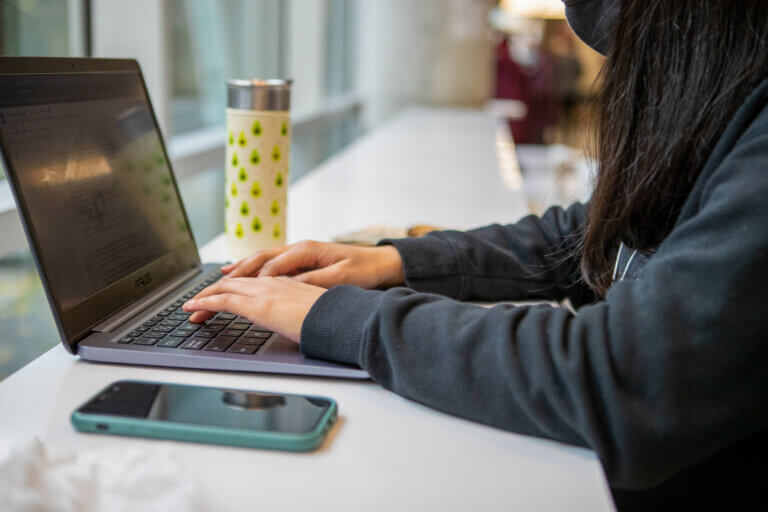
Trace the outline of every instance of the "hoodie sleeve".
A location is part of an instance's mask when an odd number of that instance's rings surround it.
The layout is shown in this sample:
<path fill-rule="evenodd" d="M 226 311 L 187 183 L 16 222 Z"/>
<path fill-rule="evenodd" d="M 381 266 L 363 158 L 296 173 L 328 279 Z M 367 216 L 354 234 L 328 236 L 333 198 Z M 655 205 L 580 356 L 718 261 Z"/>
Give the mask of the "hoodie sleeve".
<path fill-rule="evenodd" d="M 568 297 L 576 304 L 595 301 L 596 297 L 580 280 L 578 266 L 574 253 L 585 220 L 586 210 L 583 204 L 577 203 L 565 210 L 558 207 L 551 208 L 541 217 L 530 215 L 513 224 L 505 225 L 496 224 L 468 231 L 443 231 L 433 232 L 421 238 L 385 240 L 381 243 L 393 245 L 402 256 L 406 285 L 414 290 L 435 293 L 462 300 L 518 300 L 535 299 L 562 300 Z"/>
<path fill-rule="evenodd" d="M 611 485 L 634 490 L 656 485 L 683 469 L 768 426 L 768 372 L 764 371 L 768 355 L 768 316 L 765 311 L 765 286 L 768 281 L 768 188 L 768 134 L 739 145 L 709 178 L 697 213 L 678 224 L 648 263 L 638 280 L 616 283 L 601 302 L 581 308 L 576 316 L 563 307 L 500 305 L 489 309 L 403 288 L 370 292 L 351 286 L 337 286 L 322 295 L 302 325 L 301 347 L 306 355 L 360 365 L 381 385 L 414 400 L 456 415 L 524 434 L 545 437 L 592 448 L 598 454 Z M 471 296 L 472 284 L 454 284 L 455 296 Z M 454 235 L 438 235 L 430 243 L 455 243 Z"/>

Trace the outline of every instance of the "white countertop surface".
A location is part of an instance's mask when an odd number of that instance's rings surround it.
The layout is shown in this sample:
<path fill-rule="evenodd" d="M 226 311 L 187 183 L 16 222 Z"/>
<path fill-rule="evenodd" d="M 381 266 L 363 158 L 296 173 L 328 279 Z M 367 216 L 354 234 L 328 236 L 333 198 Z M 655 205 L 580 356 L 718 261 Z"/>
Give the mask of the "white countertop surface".
<path fill-rule="evenodd" d="M 598 460 L 590 451 L 510 433 L 446 415 L 387 392 L 374 383 L 313 378 L 137 367 L 86 363 L 68 354 L 59 345 L 0 383 L 0 447 L 30 436 L 75 450 L 117 447 L 169 446 L 199 485 L 209 510 L 470 510 L 613 510 L 613 506 Z M 508 223 L 526 213 L 511 146 L 487 114 L 480 111 L 413 109 L 367 135 L 293 186 L 289 198 L 289 242 L 305 238 L 325 239 L 372 224 L 395 226 L 425 223 L 464 228 L 496 221 Z M 269 391 L 325 395 L 338 400 L 340 419 L 319 451 L 301 454 L 80 434 L 69 425 L 69 413 L 100 389 L 118 378 L 174 382 Z M 225 259 L 221 236 L 200 251 L 206 261 Z"/>

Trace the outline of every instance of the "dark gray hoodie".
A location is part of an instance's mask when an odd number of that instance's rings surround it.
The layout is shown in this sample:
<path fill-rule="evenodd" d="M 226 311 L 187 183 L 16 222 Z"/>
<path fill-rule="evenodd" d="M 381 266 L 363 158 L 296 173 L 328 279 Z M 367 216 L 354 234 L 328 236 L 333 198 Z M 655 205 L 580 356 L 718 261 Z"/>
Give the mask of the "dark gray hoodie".
<path fill-rule="evenodd" d="M 768 283 L 768 80 L 754 91 L 728 125 L 697 180 L 671 233 L 656 250 L 599 300 L 580 282 L 577 262 L 568 254 L 584 221 L 584 205 L 551 209 L 541 217 L 529 216 L 512 225 L 494 225 L 466 232 L 440 231 L 418 239 L 390 240 L 402 257 L 407 287 L 372 292 L 352 286 L 336 286 L 320 297 L 304 321 L 300 349 L 309 356 L 362 366 L 380 385 L 436 409 L 512 431 L 588 447 L 597 452 L 620 509 L 762 509 L 762 468 L 768 452 L 768 302 L 765 290 Z M 560 300 L 568 297 L 579 310 L 575 315 L 565 307 L 500 305 L 489 309 L 460 302 L 467 299 L 486 300 L 542 298 Z M 567 2 L 570 10 L 583 2 Z"/>

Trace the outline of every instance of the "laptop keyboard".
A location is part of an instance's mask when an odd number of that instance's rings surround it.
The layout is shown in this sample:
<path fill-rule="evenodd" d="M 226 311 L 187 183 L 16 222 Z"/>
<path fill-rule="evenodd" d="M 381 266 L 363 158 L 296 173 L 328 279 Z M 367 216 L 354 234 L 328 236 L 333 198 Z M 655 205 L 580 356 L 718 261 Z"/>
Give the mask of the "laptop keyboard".
<path fill-rule="evenodd" d="M 129 333 L 117 339 L 118 344 L 149 345 L 165 348 L 198 351 L 225 352 L 245 354 L 255 354 L 274 332 L 253 325 L 249 320 L 230 313 L 220 313 L 203 323 L 189 323 L 190 314 L 182 310 L 183 304 L 206 287 L 220 279 L 222 275 L 219 271 L 215 271 L 202 282 Z"/>

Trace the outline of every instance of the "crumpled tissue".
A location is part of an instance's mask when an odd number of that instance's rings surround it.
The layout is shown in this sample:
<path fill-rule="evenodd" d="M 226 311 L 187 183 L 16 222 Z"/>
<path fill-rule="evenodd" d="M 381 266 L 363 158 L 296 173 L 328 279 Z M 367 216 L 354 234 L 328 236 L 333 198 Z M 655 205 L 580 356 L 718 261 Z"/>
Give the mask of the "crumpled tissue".
<path fill-rule="evenodd" d="M 109 448 L 75 452 L 46 444 L 36 438 L 17 443 L 0 462 L 0 509 L 4 512 L 27 512 L 50 511 L 54 512 L 139 511 L 145 512 L 166 511 L 203 511 L 203 500 L 199 486 L 188 477 L 168 445 L 154 445 L 152 449 L 130 449 Z"/>

